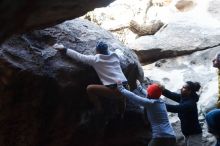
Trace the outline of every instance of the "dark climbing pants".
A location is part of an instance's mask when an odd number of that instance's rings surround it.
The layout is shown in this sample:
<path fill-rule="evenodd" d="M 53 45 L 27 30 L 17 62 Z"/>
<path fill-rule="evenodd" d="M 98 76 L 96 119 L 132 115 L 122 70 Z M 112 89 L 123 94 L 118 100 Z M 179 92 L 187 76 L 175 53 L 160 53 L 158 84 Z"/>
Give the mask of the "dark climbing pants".
<path fill-rule="evenodd" d="M 175 146 L 176 144 L 176 140 L 173 136 L 173 139 L 172 137 L 170 138 L 155 138 L 151 139 L 151 140 L 148 145 L 149 146 Z"/>

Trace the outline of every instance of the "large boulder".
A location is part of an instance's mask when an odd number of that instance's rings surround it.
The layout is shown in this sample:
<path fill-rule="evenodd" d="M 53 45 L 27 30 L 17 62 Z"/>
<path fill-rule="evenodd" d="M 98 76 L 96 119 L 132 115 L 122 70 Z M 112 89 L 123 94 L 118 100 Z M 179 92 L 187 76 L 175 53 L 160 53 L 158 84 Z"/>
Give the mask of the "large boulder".
<path fill-rule="evenodd" d="M 147 123 L 143 117 L 143 109 L 129 104 L 123 118 L 117 117 L 110 108 L 114 109 L 115 101 L 108 100 L 105 104 L 108 112 L 104 115 L 98 116 L 92 112 L 93 106 L 89 101 L 86 92 L 86 86 L 93 83 L 100 84 L 99 78 L 93 68 L 76 60 L 67 57 L 54 50 L 51 46 L 55 43 L 62 43 L 67 47 L 75 50 L 84 54 L 95 54 L 94 48 L 98 40 L 102 39 L 108 42 L 111 51 L 115 51 L 119 54 L 122 67 L 132 89 L 136 79 L 143 79 L 143 72 L 135 54 L 130 50 L 124 46 L 109 33 L 103 29 L 84 20 L 76 19 L 53 27 L 42 30 L 37 30 L 26 34 L 14 36 L 3 43 L 0 48 L 0 109 L 1 113 L 0 124 L 0 133 L 1 137 L 0 141 L 0 145 L 9 146 L 9 145 L 18 146 L 28 145 L 35 146 L 43 145 L 50 146 L 67 146 L 71 145 L 80 146 L 117 145 L 123 146 L 144 145 L 148 140 L 150 131 Z"/>
<path fill-rule="evenodd" d="M 95 8 L 102 7 L 106 6 L 114 0 L 95 0 L 91 1 L 83 0 L 40 0 L 34 1 L 36 0 L 15 0 L 17 1 L 9 0 L 1 0 L 0 3 L 0 43 L 6 38 L 12 34 L 20 32 L 24 32 L 38 28 L 45 28 L 59 23 L 65 20 L 73 19 L 79 17 L 83 15 L 87 12 L 92 10 Z"/>
<path fill-rule="evenodd" d="M 125 0 L 116 0 L 107 7 L 103 8 L 98 8 L 93 11 L 90 12 L 85 15 L 84 18 L 89 20 L 99 25 L 103 28 L 110 31 L 121 41 L 125 44 L 129 43 L 130 41 L 135 39 L 137 35 L 137 34 L 134 33 L 129 29 L 130 23 L 133 20 L 139 24 L 143 24 L 147 21 L 148 21 L 146 17 L 146 13 L 148 9 L 151 5 L 151 0 L 138 0 L 140 1 L 129 0 L 123 1 Z"/>
<path fill-rule="evenodd" d="M 143 25 L 138 24 L 136 21 L 131 21 L 130 24 L 129 29 L 134 33 L 138 35 L 138 37 L 140 36 L 151 35 L 155 34 L 164 24 L 160 21 L 153 21 L 147 24 Z"/>
<path fill-rule="evenodd" d="M 219 46 L 220 42 L 220 22 L 213 18 L 208 15 L 207 13 L 201 11 L 202 15 L 204 13 L 204 17 L 202 18 L 198 16 L 200 12 L 194 12 L 176 15 L 174 20 L 161 28 L 155 35 L 143 36 L 129 43 L 128 46 L 133 49 L 139 58 L 140 62 L 147 63 L 156 61 L 160 59 L 165 58 L 174 57 L 184 55 L 188 55 L 194 52 L 204 50 L 215 47 Z"/>

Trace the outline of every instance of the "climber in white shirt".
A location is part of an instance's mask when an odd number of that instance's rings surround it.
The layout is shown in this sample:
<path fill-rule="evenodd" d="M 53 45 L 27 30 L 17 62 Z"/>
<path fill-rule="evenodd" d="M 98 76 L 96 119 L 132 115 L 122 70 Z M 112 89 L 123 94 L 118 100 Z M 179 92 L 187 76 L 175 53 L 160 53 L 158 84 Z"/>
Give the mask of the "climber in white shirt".
<path fill-rule="evenodd" d="M 58 50 L 72 58 L 76 60 L 92 66 L 94 68 L 98 75 L 103 85 L 96 84 L 88 85 L 87 88 L 87 92 L 91 101 L 95 106 L 97 110 L 97 111 L 101 112 L 103 108 L 99 99 L 101 97 L 115 97 L 122 98 L 121 94 L 118 92 L 117 88 L 117 84 L 114 82 L 120 80 L 127 89 L 128 87 L 127 79 L 122 71 L 119 58 L 117 54 L 108 50 L 108 46 L 107 44 L 103 42 L 99 42 L 96 47 L 96 54 L 94 55 L 85 55 L 77 52 L 71 49 L 66 48 L 61 44 L 55 44 L 53 47 L 57 50 Z M 124 101 L 119 100 L 124 103 L 120 106 L 125 106 L 125 102 L 123 98 L 122 100 Z M 125 107 L 123 107 L 123 110 L 125 110 Z M 124 111 L 119 111 L 122 112 Z"/>

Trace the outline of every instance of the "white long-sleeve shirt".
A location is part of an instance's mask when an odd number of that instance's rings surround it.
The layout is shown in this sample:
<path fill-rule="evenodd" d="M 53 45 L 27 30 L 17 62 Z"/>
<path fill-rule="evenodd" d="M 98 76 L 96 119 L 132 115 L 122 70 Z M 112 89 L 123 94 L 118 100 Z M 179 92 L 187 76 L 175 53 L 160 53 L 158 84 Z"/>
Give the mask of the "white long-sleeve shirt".
<path fill-rule="evenodd" d="M 117 83 L 115 82 L 118 81 L 123 81 L 121 82 L 127 81 L 127 80 L 121 68 L 119 58 L 117 54 L 112 52 L 108 55 L 99 54 L 93 55 L 86 55 L 82 54 L 68 48 L 66 54 L 70 57 L 78 61 L 81 61 L 93 67 L 97 73 L 103 85 L 108 85 Z"/>

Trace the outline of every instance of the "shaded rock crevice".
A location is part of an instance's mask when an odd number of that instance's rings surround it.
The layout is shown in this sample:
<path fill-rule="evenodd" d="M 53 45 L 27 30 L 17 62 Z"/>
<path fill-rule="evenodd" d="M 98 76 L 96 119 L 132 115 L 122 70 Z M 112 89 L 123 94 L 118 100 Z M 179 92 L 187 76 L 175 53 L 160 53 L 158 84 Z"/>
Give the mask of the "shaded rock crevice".
<path fill-rule="evenodd" d="M 8 0 L 4 0 L 0 2 L 0 11 L 2 15 L 0 17 L 0 44 L 6 39 L 12 35 L 16 33 L 22 33 L 36 29 L 41 29 L 58 24 L 66 20 L 74 19 L 83 15 L 87 12 L 92 10 L 95 8 L 102 7 L 106 6 L 114 0 L 104 0 L 98 1 L 96 0 L 90 1 L 64 0 L 65 1 L 57 0 L 41 0 L 37 1 L 29 0 L 20 0 L 16 1 Z"/>
<path fill-rule="evenodd" d="M 210 49 L 220 46 L 220 43 L 212 46 L 208 46 L 203 48 L 196 48 L 192 50 L 168 50 L 158 49 L 160 48 L 156 49 L 142 50 L 134 50 L 134 51 L 137 55 L 139 59 L 140 62 L 144 64 L 146 64 L 150 63 L 155 62 L 161 59 L 170 58 L 181 56 L 189 55 L 196 52 Z"/>

